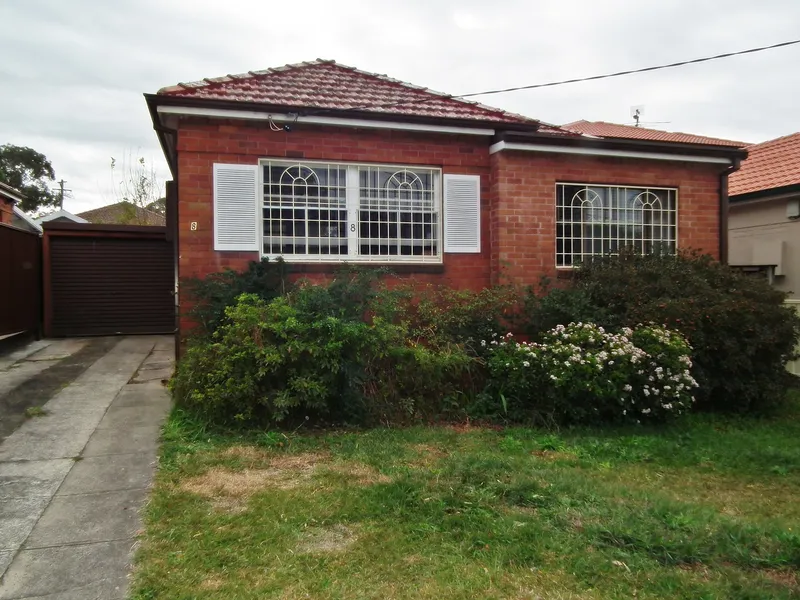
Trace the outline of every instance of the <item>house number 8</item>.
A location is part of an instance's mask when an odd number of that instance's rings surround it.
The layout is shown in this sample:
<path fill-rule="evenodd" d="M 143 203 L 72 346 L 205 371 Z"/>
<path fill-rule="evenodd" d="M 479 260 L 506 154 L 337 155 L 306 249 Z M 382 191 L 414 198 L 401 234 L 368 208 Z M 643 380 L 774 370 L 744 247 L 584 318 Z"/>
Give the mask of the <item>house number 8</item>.
<path fill-rule="evenodd" d="M 350 226 L 350 230 L 351 232 L 355 232 L 356 231 L 356 227 L 355 224 L 351 224 Z"/>

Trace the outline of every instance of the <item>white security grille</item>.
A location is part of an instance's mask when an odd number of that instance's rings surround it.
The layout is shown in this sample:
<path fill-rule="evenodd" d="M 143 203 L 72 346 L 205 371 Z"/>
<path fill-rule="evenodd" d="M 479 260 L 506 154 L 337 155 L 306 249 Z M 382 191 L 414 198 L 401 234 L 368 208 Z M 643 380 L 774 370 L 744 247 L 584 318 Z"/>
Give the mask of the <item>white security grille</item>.
<path fill-rule="evenodd" d="M 577 264 L 591 256 L 618 253 L 621 249 L 628 248 L 643 254 L 656 252 L 675 253 L 677 246 L 677 190 L 669 188 L 614 187 L 597 185 L 556 184 L 556 224 L 557 230 L 556 253 L 557 266 L 563 267 Z"/>
<path fill-rule="evenodd" d="M 438 170 L 393 166 L 378 166 L 306 162 L 262 161 L 264 194 L 263 207 L 263 251 L 264 255 L 327 260 L 441 262 L 439 206 L 440 202 L 440 175 Z"/>
<path fill-rule="evenodd" d="M 358 168 L 359 184 L 358 241 L 360 257 L 414 257 L 424 261 L 426 257 L 439 257 L 439 218 L 436 195 L 438 172 L 430 169 L 416 169 L 366 166 Z"/>
<path fill-rule="evenodd" d="M 346 188 L 346 169 L 339 165 L 270 163 L 264 166 L 263 245 L 265 255 L 348 255 Z"/>

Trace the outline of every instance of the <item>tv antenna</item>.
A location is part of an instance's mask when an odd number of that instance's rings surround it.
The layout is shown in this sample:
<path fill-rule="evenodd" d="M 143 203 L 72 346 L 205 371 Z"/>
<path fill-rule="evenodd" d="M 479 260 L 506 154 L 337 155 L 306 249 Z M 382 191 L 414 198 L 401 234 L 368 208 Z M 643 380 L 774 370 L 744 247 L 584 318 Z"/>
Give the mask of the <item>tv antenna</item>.
<path fill-rule="evenodd" d="M 644 109 L 644 105 L 638 105 L 630 107 L 630 114 L 634 122 L 634 126 L 638 127 L 642 125 L 667 124 L 672 123 L 669 121 L 653 121 L 649 122 L 641 121 L 645 111 Z"/>
<path fill-rule="evenodd" d="M 630 111 L 630 115 L 633 119 L 637 128 L 640 124 L 640 120 L 644 113 L 644 109 L 645 109 L 644 105 L 634 105 L 636 106 L 631 106 Z"/>

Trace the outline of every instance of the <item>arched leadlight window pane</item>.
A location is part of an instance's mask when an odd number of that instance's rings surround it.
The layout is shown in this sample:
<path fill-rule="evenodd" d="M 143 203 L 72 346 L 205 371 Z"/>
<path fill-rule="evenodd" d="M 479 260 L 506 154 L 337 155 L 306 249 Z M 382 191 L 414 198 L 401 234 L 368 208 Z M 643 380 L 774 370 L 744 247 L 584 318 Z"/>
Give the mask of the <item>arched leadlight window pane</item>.
<path fill-rule="evenodd" d="M 665 188 L 638 188 L 615 186 L 558 184 L 556 191 L 556 254 L 557 266 L 563 267 L 577 264 L 592 256 L 617 253 L 623 248 L 631 248 L 640 253 L 664 252 L 672 253 L 676 252 L 677 230 L 677 190 Z"/>

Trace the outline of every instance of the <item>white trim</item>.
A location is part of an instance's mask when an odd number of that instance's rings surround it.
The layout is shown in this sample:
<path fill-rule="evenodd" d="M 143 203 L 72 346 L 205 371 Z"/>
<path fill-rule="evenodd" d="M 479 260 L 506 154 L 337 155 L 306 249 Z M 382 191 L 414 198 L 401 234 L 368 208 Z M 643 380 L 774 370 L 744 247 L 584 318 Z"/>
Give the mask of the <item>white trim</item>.
<path fill-rule="evenodd" d="M 42 233 L 43 231 L 42 227 L 36 223 L 33 219 L 16 206 L 13 206 L 13 214 L 35 229 L 37 232 Z"/>
<path fill-rule="evenodd" d="M 388 121 L 377 121 L 336 117 L 302 116 L 298 118 L 294 114 L 270 113 L 253 111 L 173 106 L 159 106 L 156 111 L 161 114 L 168 114 L 236 119 L 258 120 L 280 122 L 285 122 L 290 125 L 296 121 L 306 124 L 310 124 L 349 127 L 414 131 L 491 136 L 495 134 L 495 129 L 419 124 Z"/>
<path fill-rule="evenodd" d="M 732 159 L 691 155 L 636 151 L 557 146 L 537 144 L 526 144 L 500 141 L 490 146 L 489 150 L 490 154 L 508 150 L 585 155 L 618 157 L 687 162 L 722 164 L 732 164 Z"/>

